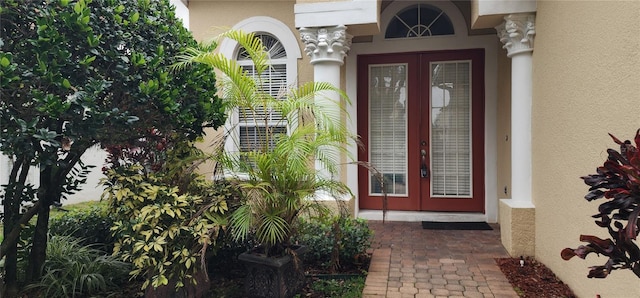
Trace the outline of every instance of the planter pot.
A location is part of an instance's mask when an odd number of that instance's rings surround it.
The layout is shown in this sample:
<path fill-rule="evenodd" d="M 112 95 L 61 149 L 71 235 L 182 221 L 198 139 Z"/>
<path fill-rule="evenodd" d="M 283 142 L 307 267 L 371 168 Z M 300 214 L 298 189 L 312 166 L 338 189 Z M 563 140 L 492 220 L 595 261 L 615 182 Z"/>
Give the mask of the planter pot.
<path fill-rule="evenodd" d="M 302 264 L 301 257 L 308 249 L 304 246 L 299 246 L 294 250 L 298 256 L 298 264 L 295 263 L 292 256 L 288 255 L 280 257 L 267 257 L 264 255 L 251 252 L 243 253 L 237 258 L 246 265 L 247 272 L 244 288 L 247 297 L 276 298 L 287 298 L 292 297 L 300 291 L 304 285 L 305 281 L 304 269 Z"/>

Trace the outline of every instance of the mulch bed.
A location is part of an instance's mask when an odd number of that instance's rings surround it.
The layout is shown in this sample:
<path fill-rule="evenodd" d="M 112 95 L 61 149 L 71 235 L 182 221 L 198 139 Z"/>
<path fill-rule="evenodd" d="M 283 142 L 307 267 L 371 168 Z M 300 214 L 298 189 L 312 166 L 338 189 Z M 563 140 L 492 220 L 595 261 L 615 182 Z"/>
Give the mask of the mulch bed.
<path fill-rule="evenodd" d="M 520 266 L 520 258 L 503 258 L 495 259 L 498 265 L 520 297 L 530 298 L 551 297 L 559 297 L 574 298 L 576 297 L 569 287 L 565 284 L 548 268 L 543 264 L 530 257 L 524 258 L 524 266 Z"/>

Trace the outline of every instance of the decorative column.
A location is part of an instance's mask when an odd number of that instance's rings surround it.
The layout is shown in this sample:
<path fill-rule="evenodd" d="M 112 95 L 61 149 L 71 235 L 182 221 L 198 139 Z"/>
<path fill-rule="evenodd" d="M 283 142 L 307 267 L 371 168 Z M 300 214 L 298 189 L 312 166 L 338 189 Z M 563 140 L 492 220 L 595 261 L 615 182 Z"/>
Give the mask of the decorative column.
<path fill-rule="evenodd" d="M 531 187 L 532 181 L 531 113 L 532 105 L 532 56 L 535 31 L 534 24 L 536 17 L 532 14 L 507 15 L 503 24 L 497 27 L 498 35 L 507 52 L 507 56 L 512 59 L 511 82 L 511 150 L 512 159 L 511 172 L 511 199 L 516 202 L 532 206 L 532 191 Z"/>
<path fill-rule="evenodd" d="M 500 219 L 502 243 L 512 256 L 535 255 L 535 207 L 532 200 L 532 86 L 532 57 L 535 32 L 535 14 L 512 14 L 505 17 L 503 23 L 496 28 L 500 41 L 504 44 L 503 48 L 507 50 L 507 56 L 512 59 L 511 78 L 511 192 L 511 199 L 500 200 Z"/>
<path fill-rule="evenodd" d="M 307 28 L 303 27 L 299 29 L 301 38 L 305 45 L 305 52 L 311 59 L 311 63 L 314 69 L 314 82 L 325 82 L 339 88 L 341 79 L 340 70 L 351 44 L 351 36 L 346 33 L 347 26 L 342 25 L 328 27 L 317 27 Z M 341 99 L 339 94 L 335 92 L 327 92 L 316 97 L 315 101 L 325 106 L 333 107 L 329 112 L 331 118 L 341 121 Z M 339 180 L 341 177 L 333 177 L 333 179 Z M 329 103 L 324 101 L 332 101 Z M 317 162 L 315 166 L 319 166 Z"/>

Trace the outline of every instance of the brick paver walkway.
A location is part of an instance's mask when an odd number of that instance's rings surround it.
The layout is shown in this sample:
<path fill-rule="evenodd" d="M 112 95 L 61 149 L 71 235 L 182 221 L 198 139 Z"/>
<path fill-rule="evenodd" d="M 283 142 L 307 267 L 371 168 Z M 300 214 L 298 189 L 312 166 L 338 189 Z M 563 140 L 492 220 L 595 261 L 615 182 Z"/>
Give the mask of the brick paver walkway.
<path fill-rule="evenodd" d="M 494 231 L 473 231 L 423 230 L 420 222 L 387 222 L 383 225 L 381 221 L 369 221 L 369 225 L 375 232 L 372 248 L 372 260 L 362 297 L 416 297 L 468 297 L 517 298 L 518 296 L 498 267 L 494 259 L 508 256 L 500 241 L 500 234 L 498 225 L 493 225 Z"/>

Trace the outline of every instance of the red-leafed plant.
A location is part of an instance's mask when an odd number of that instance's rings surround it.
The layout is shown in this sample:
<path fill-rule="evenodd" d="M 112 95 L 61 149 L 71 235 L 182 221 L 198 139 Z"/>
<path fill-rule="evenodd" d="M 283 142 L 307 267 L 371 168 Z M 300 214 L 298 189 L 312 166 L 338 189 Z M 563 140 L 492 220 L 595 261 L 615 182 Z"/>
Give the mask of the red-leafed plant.
<path fill-rule="evenodd" d="M 608 149 L 608 157 L 603 166 L 597 168 L 597 173 L 582 177 L 585 183 L 590 186 L 589 193 L 585 196 L 585 200 L 592 201 L 603 198 L 608 199 L 598 207 L 599 213 L 593 216 L 597 225 L 607 229 L 612 238 L 604 239 L 589 235 L 580 235 L 580 241 L 589 243 L 574 249 L 568 248 L 562 249 L 561 256 L 565 261 L 577 256 L 584 259 L 590 252 L 606 256 L 610 258 L 604 265 L 591 267 L 588 276 L 590 278 L 606 278 L 613 270 L 622 269 L 630 269 L 640 278 L 640 250 L 636 241 L 639 231 L 640 201 L 640 146 L 640 130 L 638 130 L 634 140 L 635 146 L 628 140 L 623 142 L 612 135 L 610 135 L 616 143 L 620 145 L 620 151 Z"/>

